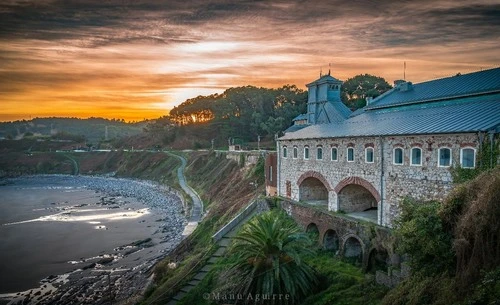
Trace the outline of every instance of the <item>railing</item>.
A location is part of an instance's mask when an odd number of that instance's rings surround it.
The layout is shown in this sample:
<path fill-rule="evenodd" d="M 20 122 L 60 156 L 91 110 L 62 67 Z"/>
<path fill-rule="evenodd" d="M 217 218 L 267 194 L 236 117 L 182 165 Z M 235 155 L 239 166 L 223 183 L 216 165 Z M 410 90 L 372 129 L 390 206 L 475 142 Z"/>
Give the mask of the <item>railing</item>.
<path fill-rule="evenodd" d="M 217 232 L 212 236 L 212 239 L 216 242 L 223 238 L 224 234 L 225 235 L 241 222 L 244 219 L 254 211 L 258 205 L 260 201 L 258 198 L 257 200 L 255 200 L 251 203 L 241 212 L 237 215 Z"/>

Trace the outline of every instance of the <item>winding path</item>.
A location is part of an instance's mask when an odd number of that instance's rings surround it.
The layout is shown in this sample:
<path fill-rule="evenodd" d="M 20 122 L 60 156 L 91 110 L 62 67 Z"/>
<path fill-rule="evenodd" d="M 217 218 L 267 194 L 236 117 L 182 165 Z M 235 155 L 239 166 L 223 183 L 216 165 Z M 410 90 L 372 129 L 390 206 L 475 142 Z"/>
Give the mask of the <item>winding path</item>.
<path fill-rule="evenodd" d="M 201 218 L 203 211 L 203 204 L 199 196 L 187 183 L 184 175 L 184 171 L 186 167 L 187 163 L 185 158 L 176 154 L 169 152 L 165 152 L 172 156 L 176 157 L 181 160 L 181 166 L 177 170 L 177 176 L 181 187 L 191 198 L 193 202 L 193 205 L 190 217 L 187 226 L 186 226 L 182 235 L 184 237 L 190 235 L 194 231 L 198 224 Z"/>
<path fill-rule="evenodd" d="M 73 166 L 73 175 L 79 175 L 79 167 L 78 163 L 74 158 L 67 154 L 63 154 L 64 156 L 72 162 Z"/>

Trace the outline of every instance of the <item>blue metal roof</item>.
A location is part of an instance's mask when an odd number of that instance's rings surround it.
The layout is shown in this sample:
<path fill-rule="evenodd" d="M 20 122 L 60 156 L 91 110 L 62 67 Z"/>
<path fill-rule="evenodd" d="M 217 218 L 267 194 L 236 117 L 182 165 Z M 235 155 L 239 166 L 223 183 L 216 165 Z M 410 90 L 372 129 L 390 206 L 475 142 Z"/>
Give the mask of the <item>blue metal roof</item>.
<path fill-rule="evenodd" d="M 301 125 L 293 125 L 288 128 L 285 131 L 284 129 L 284 133 L 293 132 L 297 131 L 306 127 L 311 126 L 307 124 L 303 124 Z"/>
<path fill-rule="evenodd" d="M 481 95 L 421 104 L 412 104 L 396 107 L 367 110 L 342 122 L 312 125 L 294 132 L 287 132 L 280 140 L 340 137 L 374 136 L 387 135 L 431 134 L 486 131 L 497 128 L 500 124 L 500 93 Z M 500 78 L 496 81 L 500 82 Z"/>
<path fill-rule="evenodd" d="M 407 91 L 401 91 L 397 86 L 389 91 L 373 100 L 365 109 L 373 109 L 377 108 L 390 107 L 412 103 L 416 103 L 472 95 L 489 92 L 500 92 L 500 68 L 496 68 L 487 70 L 461 75 L 454 76 L 425 82 L 417 84 L 412 84 L 411 89 Z"/>
<path fill-rule="evenodd" d="M 303 120 L 307 120 L 307 114 L 301 114 L 299 115 L 292 120 L 292 121 Z"/>

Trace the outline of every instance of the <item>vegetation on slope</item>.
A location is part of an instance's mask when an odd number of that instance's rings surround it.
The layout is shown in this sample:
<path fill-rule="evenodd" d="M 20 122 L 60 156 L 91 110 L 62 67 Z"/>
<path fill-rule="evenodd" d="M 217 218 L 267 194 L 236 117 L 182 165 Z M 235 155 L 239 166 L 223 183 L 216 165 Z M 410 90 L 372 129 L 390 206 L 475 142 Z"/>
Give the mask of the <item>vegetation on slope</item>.
<path fill-rule="evenodd" d="M 167 146 L 176 149 L 195 148 L 210 148 L 213 144 L 215 148 L 227 147 L 228 143 L 246 145 L 250 142 L 257 142 L 260 137 L 261 147 L 274 148 L 273 142 L 275 134 L 283 131 L 292 125 L 292 120 L 299 114 L 306 113 L 307 99 L 307 92 L 298 88 L 294 85 L 286 85 L 280 88 L 270 89 L 250 86 L 231 88 L 222 93 L 208 96 L 199 96 L 188 100 L 171 110 L 169 116 L 163 117 L 148 125 L 145 129 L 150 138 L 141 138 L 151 146 L 158 145 L 163 147 Z M 375 97 L 390 89 L 390 85 L 382 78 L 367 74 L 356 76 L 346 81 L 342 88 L 342 99 L 347 106 L 354 110 L 365 105 L 365 98 L 369 96 Z M 141 143 L 133 139 L 128 139 L 129 143 L 133 142 L 136 147 Z"/>
<path fill-rule="evenodd" d="M 0 134 L 9 139 L 19 138 L 23 136 L 32 136 L 37 134 L 42 135 L 49 136 L 59 135 L 58 138 L 64 138 L 70 135 L 83 137 L 88 141 L 96 145 L 98 141 L 106 140 L 106 134 L 108 139 L 114 139 L 126 136 L 136 135 L 141 132 L 145 122 L 137 123 L 127 123 L 122 120 L 115 119 L 93 118 L 84 119 L 72 118 L 37 118 L 30 120 L 24 120 L 12 122 L 0 122 Z"/>
<path fill-rule="evenodd" d="M 207 206 L 207 214 L 197 228 L 189 237 L 182 241 L 180 245 L 161 262 L 155 267 L 155 279 L 142 304 L 163 304 L 168 300 L 185 284 L 193 277 L 215 250 L 212 235 L 216 232 L 248 204 L 254 198 L 262 194 L 264 189 L 263 184 L 255 186 L 254 181 L 259 179 L 260 171 L 254 170 L 260 166 L 252 167 L 242 167 L 235 161 L 226 159 L 225 154 L 218 154 L 214 152 L 195 152 L 184 155 L 188 160 L 186 176 L 189 184 L 195 188 Z M 172 269 L 172 263 L 176 265 Z"/>
<path fill-rule="evenodd" d="M 422 203 L 408 202 L 403 205 L 403 214 L 396 230 L 399 239 L 400 251 L 409 255 L 413 275 L 401 285 L 390 291 L 382 304 L 497 304 L 500 299 L 500 210 L 498 206 L 500 199 L 500 166 L 494 169 L 483 173 L 475 179 L 457 186 L 442 205 L 434 203 Z"/>
<path fill-rule="evenodd" d="M 320 249 L 312 243 L 313 237 L 303 233 L 294 221 L 281 211 L 272 211 L 255 218 L 241 229 L 228 253 L 218 261 L 204 279 L 179 302 L 180 305 L 197 304 L 234 304 L 237 300 L 241 304 L 293 304 L 328 305 L 333 304 L 366 305 L 378 304 L 387 291 L 385 287 L 375 284 L 372 276 L 366 276 L 360 268 L 339 259 L 333 252 Z M 254 274 L 241 274 L 246 271 Z M 272 294 L 277 297 L 272 301 Z M 296 232 L 289 235 L 283 233 Z M 298 273 L 296 269 L 303 270 Z"/>

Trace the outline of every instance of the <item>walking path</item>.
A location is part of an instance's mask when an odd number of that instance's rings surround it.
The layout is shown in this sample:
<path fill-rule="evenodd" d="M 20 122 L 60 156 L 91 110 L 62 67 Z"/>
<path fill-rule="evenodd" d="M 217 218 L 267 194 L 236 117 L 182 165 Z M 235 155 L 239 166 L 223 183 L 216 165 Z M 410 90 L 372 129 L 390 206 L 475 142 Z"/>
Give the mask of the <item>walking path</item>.
<path fill-rule="evenodd" d="M 177 175 L 179 183 L 182 189 L 191 197 L 193 204 L 191 215 L 185 228 L 181 236 L 185 237 L 191 234 L 196 228 L 201 218 L 203 211 L 203 204 L 199 196 L 186 182 L 185 178 L 184 173 L 187 163 L 185 158 L 176 154 L 169 152 L 165 152 L 172 156 L 176 157 L 181 160 L 181 166 L 177 170 Z"/>
<path fill-rule="evenodd" d="M 189 282 L 184 286 L 180 290 L 166 305 L 175 305 L 179 301 L 190 291 L 198 285 L 205 277 L 212 268 L 215 263 L 220 257 L 224 255 L 232 239 L 237 233 L 241 227 L 245 223 L 258 213 L 257 209 L 255 209 L 250 213 L 243 219 L 232 229 L 228 232 L 216 243 L 217 249 L 208 260 L 207 262 Z"/>

